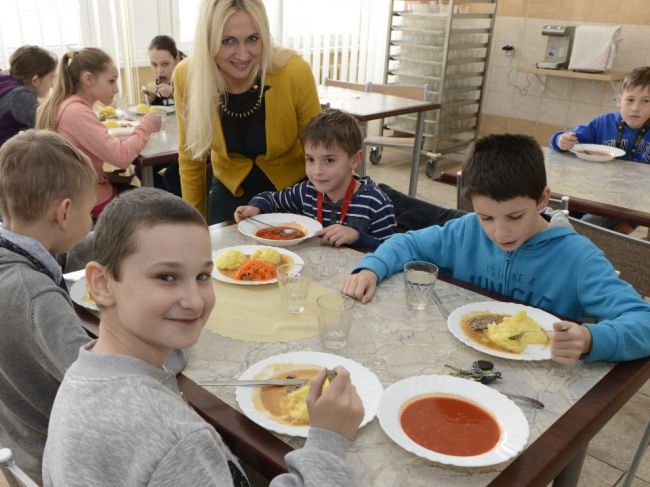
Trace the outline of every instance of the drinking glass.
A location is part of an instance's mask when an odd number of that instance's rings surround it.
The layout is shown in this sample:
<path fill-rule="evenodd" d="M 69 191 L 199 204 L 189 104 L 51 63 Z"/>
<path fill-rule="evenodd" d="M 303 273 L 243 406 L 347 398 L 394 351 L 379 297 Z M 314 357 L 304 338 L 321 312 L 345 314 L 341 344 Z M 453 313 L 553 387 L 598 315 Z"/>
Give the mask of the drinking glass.
<path fill-rule="evenodd" d="M 351 321 L 351 311 L 354 306 L 354 300 L 347 296 L 337 293 L 332 293 L 323 295 L 317 298 L 318 312 L 318 324 L 321 341 L 324 348 L 335 350 L 340 349 L 346 346 L 347 340 L 349 334 Z"/>
<path fill-rule="evenodd" d="M 311 274 L 307 266 L 303 264 L 287 264 L 277 267 L 278 280 L 281 293 L 281 300 L 289 313 L 298 313 L 304 310 L 311 280 Z"/>
<path fill-rule="evenodd" d="M 404 269 L 405 295 L 407 306 L 412 309 L 419 310 L 424 310 L 433 300 L 433 291 L 438 272 L 438 267 L 434 264 L 423 261 L 413 261 L 405 264 Z"/>

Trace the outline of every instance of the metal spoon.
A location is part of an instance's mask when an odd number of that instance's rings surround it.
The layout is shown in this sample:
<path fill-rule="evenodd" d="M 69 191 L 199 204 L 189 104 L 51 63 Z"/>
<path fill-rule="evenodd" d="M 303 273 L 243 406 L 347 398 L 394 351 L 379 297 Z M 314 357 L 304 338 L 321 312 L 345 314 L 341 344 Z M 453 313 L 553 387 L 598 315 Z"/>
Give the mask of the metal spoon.
<path fill-rule="evenodd" d="M 518 339 L 522 336 L 527 333 L 546 333 L 541 330 L 526 330 L 528 331 L 523 331 L 509 336 L 508 338 L 512 340 Z"/>
<path fill-rule="evenodd" d="M 304 232 L 293 228 L 286 227 L 282 227 L 264 222 L 253 217 L 250 216 L 246 218 L 259 224 L 264 225 L 270 228 L 276 228 L 280 230 L 280 234 L 284 236 L 290 236 L 294 235 L 303 234 L 304 236 Z"/>

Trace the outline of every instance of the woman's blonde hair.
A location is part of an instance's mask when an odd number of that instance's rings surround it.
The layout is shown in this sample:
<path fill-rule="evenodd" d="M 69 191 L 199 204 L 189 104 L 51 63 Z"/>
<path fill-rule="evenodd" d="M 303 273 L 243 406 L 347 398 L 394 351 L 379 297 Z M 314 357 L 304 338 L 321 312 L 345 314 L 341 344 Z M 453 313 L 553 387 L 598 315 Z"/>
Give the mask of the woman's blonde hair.
<path fill-rule="evenodd" d="M 251 72 L 249 82 L 251 86 L 259 78 L 263 87 L 266 74 L 274 72 L 286 64 L 296 52 L 273 44 L 265 8 L 261 0 L 203 0 L 196 30 L 194 47 L 189 66 L 186 92 L 187 98 L 184 116 L 186 127 L 186 147 L 194 159 L 202 159 L 209 150 L 214 135 L 214 121 L 219 97 L 227 95 L 226 83 L 214 60 L 214 58 L 220 49 L 224 26 L 230 16 L 239 11 L 243 11 L 249 14 L 257 28 L 262 44 L 262 55 L 259 63 Z M 259 93 L 262 98 L 263 88 Z"/>
<path fill-rule="evenodd" d="M 101 49 L 95 48 L 85 48 L 79 51 L 70 51 L 63 55 L 60 61 L 57 74 L 57 80 L 50 97 L 44 104 L 37 117 L 36 128 L 56 130 L 58 123 L 57 116 L 60 105 L 66 99 L 77 92 L 81 78 L 82 72 L 89 72 L 95 75 L 105 71 L 109 64 L 113 63 L 111 57 Z"/>

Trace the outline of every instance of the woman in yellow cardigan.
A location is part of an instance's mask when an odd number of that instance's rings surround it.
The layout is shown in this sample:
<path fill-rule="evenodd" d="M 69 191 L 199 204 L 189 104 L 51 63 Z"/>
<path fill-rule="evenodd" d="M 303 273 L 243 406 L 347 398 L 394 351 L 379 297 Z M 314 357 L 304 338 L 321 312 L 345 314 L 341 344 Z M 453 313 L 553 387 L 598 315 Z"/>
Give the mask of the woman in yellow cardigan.
<path fill-rule="evenodd" d="M 204 162 L 210 154 L 213 175 L 207 206 L 207 220 L 211 225 L 232 218 L 236 207 L 247 203 L 255 195 L 264 190 L 277 190 L 294 184 L 305 176 L 304 152 L 300 140 L 301 129 L 320 109 L 315 82 L 309 66 L 297 53 L 272 44 L 267 15 L 261 0 L 208 0 L 203 3 L 197 28 L 193 55 L 179 64 L 174 72 L 174 96 L 177 109 L 180 172 L 183 197 L 206 215 L 206 179 Z"/>

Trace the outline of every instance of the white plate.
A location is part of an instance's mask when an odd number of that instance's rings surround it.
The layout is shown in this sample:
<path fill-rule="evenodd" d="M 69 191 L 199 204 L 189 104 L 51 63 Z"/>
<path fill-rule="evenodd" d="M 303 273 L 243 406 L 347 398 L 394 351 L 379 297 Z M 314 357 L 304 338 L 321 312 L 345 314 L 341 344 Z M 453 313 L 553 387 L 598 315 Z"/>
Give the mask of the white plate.
<path fill-rule="evenodd" d="M 478 467 L 499 464 L 517 455 L 526 445 L 529 434 L 529 425 L 521 409 L 505 396 L 497 391 L 477 382 L 449 376 L 435 375 L 423 375 L 405 379 L 389 386 L 382 396 L 377 415 L 382 428 L 391 439 L 404 449 L 421 457 L 444 464 L 466 467 Z M 453 395 L 478 405 L 491 413 L 501 429 L 501 436 L 497 444 L 488 452 L 472 456 L 456 456 L 439 453 L 425 448 L 412 440 L 404 431 L 400 423 L 401 410 L 404 404 L 415 397 L 432 394 Z"/>
<path fill-rule="evenodd" d="M 350 372 L 351 380 L 364 404 L 365 414 L 360 426 L 364 426 L 374 418 L 383 392 L 383 387 L 374 373 L 363 365 L 350 359 L 333 354 L 317 352 L 300 351 L 276 355 L 263 360 L 251 366 L 240 377 L 240 379 L 270 378 L 274 371 L 271 366 L 275 364 L 313 365 L 332 369 L 337 366 L 342 366 Z M 258 388 L 252 387 L 236 387 L 236 399 L 241 410 L 248 418 L 263 427 L 278 433 L 307 438 L 309 426 L 296 426 L 278 422 L 271 417 L 256 409 L 253 403 L 253 395 L 258 393 Z M 263 372 L 268 368 L 268 375 L 264 376 Z"/>
<path fill-rule="evenodd" d="M 304 264 L 304 260 L 297 254 L 288 250 L 267 245 L 242 245 L 223 248 L 212 252 L 212 259 L 214 263 L 219 255 L 225 251 L 230 250 L 238 250 L 249 256 L 253 254 L 258 248 L 269 247 L 273 248 L 281 254 L 291 257 L 294 264 Z M 277 277 L 267 281 L 252 281 L 234 280 L 224 275 L 217 269 L 215 264 L 211 276 L 216 279 L 223 282 L 241 285 L 262 285 L 277 283 Z"/>
<path fill-rule="evenodd" d="M 70 288 L 70 294 L 72 301 L 81 306 L 94 311 L 99 311 L 99 309 L 94 301 L 89 301 L 85 299 L 86 289 L 86 279 L 84 275 L 78 279 Z"/>
<path fill-rule="evenodd" d="M 159 111 L 169 115 L 169 114 L 173 114 L 175 111 L 175 107 L 173 106 L 155 105 L 151 105 L 154 107 L 158 109 L 159 109 Z M 145 115 L 150 112 L 144 112 L 136 111 L 136 109 L 137 105 L 132 106 L 128 107 L 128 112 L 132 114 L 142 116 L 140 115 Z"/>
<path fill-rule="evenodd" d="M 520 304 L 495 301 L 487 301 L 467 304 L 456 309 L 451 313 L 447 320 L 449 329 L 454 336 L 467 345 L 479 351 L 495 356 L 508 359 L 530 361 L 551 359 L 551 353 L 548 345 L 528 345 L 522 353 L 511 353 L 490 348 L 472 340 L 464 333 L 461 327 L 461 319 L 465 314 L 475 311 L 486 311 L 492 313 L 513 315 L 524 308 L 529 316 L 538 323 L 541 328 L 548 331 L 553 331 L 553 323 L 562 321 L 553 315 L 537 308 Z"/>
<path fill-rule="evenodd" d="M 606 162 L 625 155 L 627 153 L 623 150 L 612 146 L 593 144 L 583 144 L 579 143 L 569 150 L 579 158 L 587 161 L 596 162 Z M 581 150 L 594 151 L 601 151 L 608 152 L 610 156 L 605 156 L 586 154 L 577 152 Z"/>
<path fill-rule="evenodd" d="M 257 237 L 254 233 L 264 227 L 263 225 L 247 219 L 239 222 L 238 227 L 239 232 L 264 244 L 273 246 L 284 247 L 296 245 L 307 239 L 312 237 L 315 233 L 323 228 L 321 223 L 316 220 L 300 214 L 284 213 L 268 213 L 255 216 L 255 218 L 265 223 L 272 225 L 276 225 L 290 223 L 294 222 L 302 226 L 306 231 L 306 236 L 302 238 L 287 240 L 273 240 Z"/>

